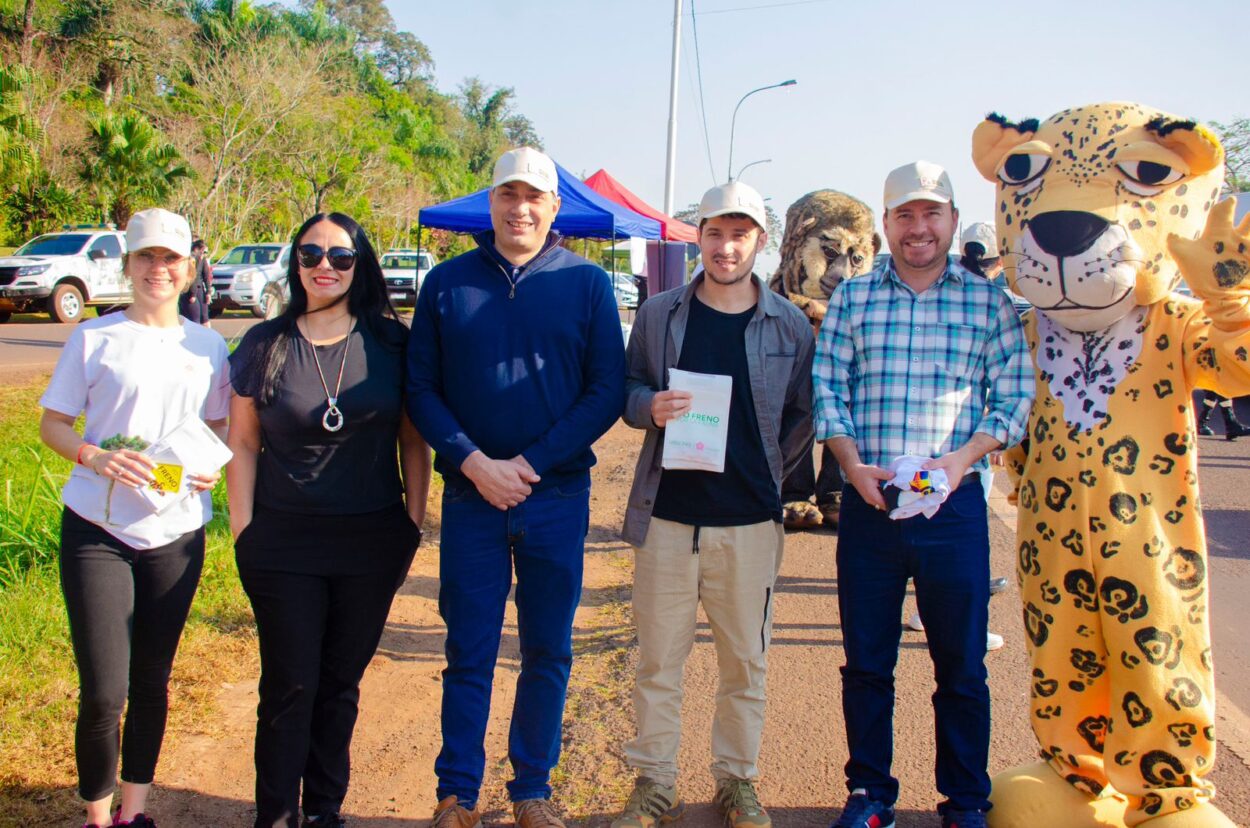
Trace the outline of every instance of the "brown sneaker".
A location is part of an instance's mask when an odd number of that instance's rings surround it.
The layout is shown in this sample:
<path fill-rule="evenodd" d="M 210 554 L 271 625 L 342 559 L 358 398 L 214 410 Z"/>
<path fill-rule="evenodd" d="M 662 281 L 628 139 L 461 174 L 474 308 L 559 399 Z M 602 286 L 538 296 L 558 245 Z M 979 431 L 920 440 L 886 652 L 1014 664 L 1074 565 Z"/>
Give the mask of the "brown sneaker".
<path fill-rule="evenodd" d="M 513 803 L 513 811 L 516 828 L 565 828 L 565 824 L 560 818 L 551 800 L 543 798 L 536 798 L 518 801 Z"/>
<path fill-rule="evenodd" d="M 735 828 L 770 828 L 771 824 L 770 818 L 760 802 L 752 781 L 732 778 L 722 780 L 718 783 L 715 798 L 716 804 L 724 815 L 726 823 Z"/>
<path fill-rule="evenodd" d="M 475 806 L 472 810 L 460 806 L 458 798 L 452 794 L 440 801 L 436 807 L 429 828 L 481 828 L 481 819 L 479 813 Z"/>

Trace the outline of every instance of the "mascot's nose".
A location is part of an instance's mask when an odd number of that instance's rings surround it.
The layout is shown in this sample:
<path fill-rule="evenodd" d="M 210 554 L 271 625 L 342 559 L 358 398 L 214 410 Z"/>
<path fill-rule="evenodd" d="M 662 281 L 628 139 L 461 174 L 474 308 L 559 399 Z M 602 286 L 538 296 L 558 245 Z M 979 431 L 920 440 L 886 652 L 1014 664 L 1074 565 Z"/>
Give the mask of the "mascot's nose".
<path fill-rule="evenodd" d="M 1090 248 L 1106 229 L 1110 225 L 1108 221 L 1094 214 L 1078 211 L 1052 211 L 1035 215 L 1029 221 L 1029 227 L 1036 242 L 1047 253 L 1058 258 L 1076 255 Z"/>

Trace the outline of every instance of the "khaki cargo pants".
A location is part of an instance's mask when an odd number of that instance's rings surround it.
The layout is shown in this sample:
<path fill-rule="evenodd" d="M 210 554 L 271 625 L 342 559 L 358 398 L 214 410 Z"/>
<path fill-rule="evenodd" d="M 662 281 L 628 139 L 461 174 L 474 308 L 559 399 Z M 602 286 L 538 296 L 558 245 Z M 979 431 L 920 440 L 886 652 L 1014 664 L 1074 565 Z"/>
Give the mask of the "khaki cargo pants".
<path fill-rule="evenodd" d="M 728 778 L 755 780 L 765 712 L 766 655 L 771 635 L 773 589 L 783 555 L 784 533 L 781 524 L 772 521 L 737 527 L 698 527 L 652 518 L 644 545 L 636 548 L 633 607 L 639 642 L 639 658 L 634 695 L 638 737 L 626 745 L 627 763 L 639 773 L 669 786 L 676 783 L 684 666 L 696 636 L 697 607 L 701 600 L 710 624 L 718 662 L 719 678 L 711 740 L 712 772 L 717 781 Z"/>

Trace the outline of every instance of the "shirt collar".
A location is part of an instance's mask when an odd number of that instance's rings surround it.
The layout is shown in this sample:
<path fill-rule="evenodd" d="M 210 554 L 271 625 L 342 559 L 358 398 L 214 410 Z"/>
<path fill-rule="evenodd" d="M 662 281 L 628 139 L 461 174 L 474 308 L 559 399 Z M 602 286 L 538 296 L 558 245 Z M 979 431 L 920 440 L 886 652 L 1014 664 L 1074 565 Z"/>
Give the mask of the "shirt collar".
<path fill-rule="evenodd" d="M 946 268 L 936 281 L 935 286 L 940 285 L 948 280 L 962 286 L 966 278 L 971 275 L 968 270 L 961 266 L 953 256 L 948 256 Z M 874 285 L 879 286 L 888 280 L 899 286 L 906 286 L 895 270 L 893 257 L 889 256 L 883 264 L 873 273 Z"/>
<path fill-rule="evenodd" d="M 757 303 L 757 316 L 761 313 L 768 316 L 777 317 L 781 314 L 780 296 L 771 290 L 768 286 L 754 271 L 751 276 L 757 287 L 758 296 Z M 695 296 L 695 291 L 706 275 L 701 270 L 686 286 L 674 306 L 674 310 L 678 307 L 689 302 Z"/>

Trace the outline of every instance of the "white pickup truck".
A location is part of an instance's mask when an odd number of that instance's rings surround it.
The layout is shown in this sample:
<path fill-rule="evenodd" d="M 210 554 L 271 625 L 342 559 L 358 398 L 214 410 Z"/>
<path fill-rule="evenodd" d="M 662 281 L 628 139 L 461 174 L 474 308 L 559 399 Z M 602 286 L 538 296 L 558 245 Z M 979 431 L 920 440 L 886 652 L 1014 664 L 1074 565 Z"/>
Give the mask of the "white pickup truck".
<path fill-rule="evenodd" d="M 123 274 L 122 259 L 125 248 L 124 234 L 107 225 L 80 225 L 57 232 L 40 235 L 23 245 L 11 256 L 0 257 L 0 322 L 7 322 L 13 313 L 46 311 L 54 322 L 75 323 L 81 320 L 88 306 L 101 308 L 128 305 L 132 299 L 131 286 Z"/>
<path fill-rule="evenodd" d="M 390 300 L 395 307 L 411 307 L 415 305 L 416 296 L 426 274 L 437 264 L 433 254 L 427 251 L 404 248 L 390 249 L 382 256 L 381 265 Z"/>

